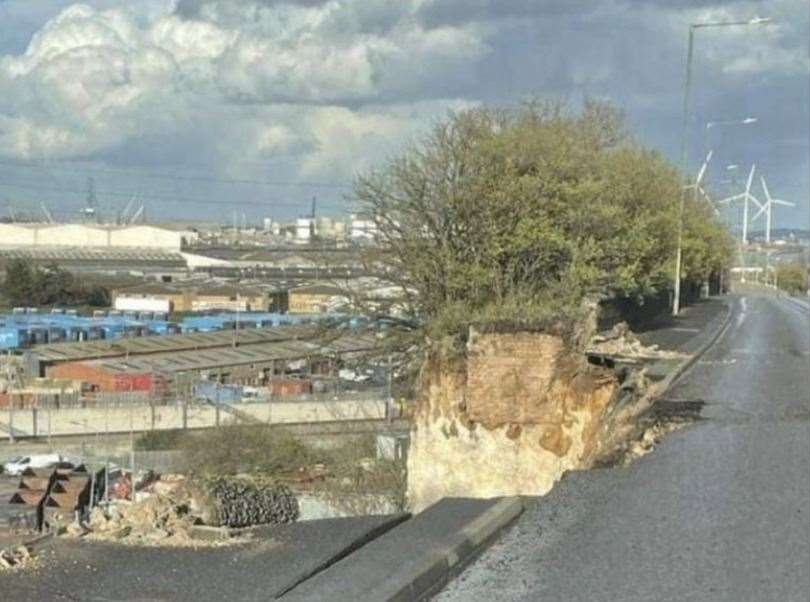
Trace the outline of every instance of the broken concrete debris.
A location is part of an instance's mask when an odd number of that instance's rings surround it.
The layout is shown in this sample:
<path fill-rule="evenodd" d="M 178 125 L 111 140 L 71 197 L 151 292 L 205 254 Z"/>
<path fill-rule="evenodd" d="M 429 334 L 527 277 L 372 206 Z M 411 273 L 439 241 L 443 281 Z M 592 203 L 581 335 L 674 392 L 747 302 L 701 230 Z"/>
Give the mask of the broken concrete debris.
<path fill-rule="evenodd" d="M 288 488 L 270 479 L 258 477 L 221 477 L 210 479 L 187 479 L 180 475 L 166 475 L 165 477 L 142 480 L 148 484 L 134 494 L 135 501 L 119 499 L 94 507 L 85 523 L 69 525 L 65 535 L 93 540 L 115 541 L 123 543 L 151 545 L 189 546 L 204 545 L 194 534 L 194 527 L 201 525 L 228 527 L 243 527 L 262 524 L 277 524 L 295 521 L 298 516 L 297 500 Z M 207 542 L 211 545 L 223 544 L 223 539 Z"/>
<path fill-rule="evenodd" d="M 619 322 L 609 330 L 595 334 L 591 339 L 587 347 L 588 353 L 619 357 L 639 359 L 680 359 L 686 357 L 684 354 L 672 351 L 660 350 L 657 345 L 645 346 L 631 330 L 626 322 Z"/>
<path fill-rule="evenodd" d="M 0 549 L 0 571 L 12 570 L 16 570 L 33 567 L 36 563 L 36 559 L 28 546 L 23 544 L 11 549 Z"/>

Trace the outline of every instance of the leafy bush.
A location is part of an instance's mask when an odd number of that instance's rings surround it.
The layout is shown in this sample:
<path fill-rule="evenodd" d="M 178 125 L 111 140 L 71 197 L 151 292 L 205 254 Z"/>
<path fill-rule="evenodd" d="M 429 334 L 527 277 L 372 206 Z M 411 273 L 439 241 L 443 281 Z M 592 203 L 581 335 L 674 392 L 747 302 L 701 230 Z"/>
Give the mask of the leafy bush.
<path fill-rule="evenodd" d="M 160 431 L 148 431 L 142 434 L 135 440 L 134 445 L 135 449 L 139 451 L 170 450 L 176 449 L 180 444 L 184 436 L 184 431 L 180 430 L 162 430 Z"/>
<path fill-rule="evenodd" d="M 807 293 L 808 287 L 808 278 L 807 269 L 802 265 L 798 263 L 791 263 L 787 264 L 780 264 L 776 270 L 777 287 L 785 291 L 792 295 L 803 295 Z"/>
<path fill-rule="evenodd" d="M 242 472 L 256 472 L 274 474 L 297 469 L 317 461 L 318 457 L 313 451 L 288 432 L 265 425 L 248 425 L 232 423 L 198 433 L 192 433 L 180 439 L 180 448 L 184 453 L 186 463 L 195 473 L 213 475 L 235 474 Z"/>

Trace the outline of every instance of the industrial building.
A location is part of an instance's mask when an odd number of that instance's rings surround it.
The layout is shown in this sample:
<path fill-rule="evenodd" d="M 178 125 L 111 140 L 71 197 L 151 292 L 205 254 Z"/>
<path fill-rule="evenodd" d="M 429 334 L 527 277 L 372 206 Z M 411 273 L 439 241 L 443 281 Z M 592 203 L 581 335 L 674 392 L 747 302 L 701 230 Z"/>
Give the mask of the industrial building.
<path fill-rule="evenodd" d="M 197 237 L 196 233 L 191 231 L 179 231 L 147 225 L 114 225 L 27 223 L 0 223 L 0 240 L 3 246 L 16 248 L 25 247 L 78 247 L 83 249 L 92 248 L 121 248 L 154 249 L 179 252 L 182 247 L 195 241 Z"/>
<path fill-rule="evenodd" d="M 0 350 L 22 349 L 50 343 L 75 342 L 85 342 L 86 347 L 106 340 L 110 344 L 120 340 L 131 341 L 135 338 L 151 335 L 168 335 L 180 333 L 209 332 L 220 330 L 246 329 L 284 325 L 340 317 L 335 315 L 303 316 L 293 316 L 272 312 L 221 313 L 196 316 L 188 316 L 176 322 L 168 321 L 165 312 L 141 311 L 137 312 L 99 311 L 93 317 L 79 316 L 74 312 L 39 313 L 28 308 L 16 308 L 13 314 L 0 314 Z"/>
<path fill-rule="evenodd" d="M 329 284 L 315 284 L 291 289 L 288 294 L 289 312 L 295 314 L 314 314 L 339 311 L 346 308 L 350 301 L 349 296 L 346 291 Z"/>
<path fill-rule="evenodd" d="M 12 259 L 25 258 L 37 263 L 56 263 L 67 270 L 77 272 L 130 273 L 149 275 L 166 281 L 183 277 L 200 261 L 206 265 L 211 265 L 212 261 L 182 252 L 185 247 L 197 241 L 198 233 L 188 230 L 179 230 L 148 225 L 65 224 L 50 223 L 0 223 L 0 267 Z"/>
<path fill-rule="evenodd" d="M 63 268 L 76 273 L 87 272 L 113 274 L 144 275 L 163 280 L 172 280 L 186 276 L 189 271 L 187 259 L 182 253 L 159 249 L 117 247 L 52 247 L 46 246 L 10 247 L 0 244 L 0 266 L 4 271 L 6 263 L 15 259 L 26 259 L 39 264 L 57 264 Z"/>
<path fill-rule="evenodd" d="M 287 311 L 287 291 L 282 287 L 270 285 L 250 286 L 216 283 L 182 282 L 178 283 L 146 283 L 112 291 L 113 306 L 119 310 L 179 312 L 203 312 L 215 310 L 226 311 L 283 312 Z"/>
<path fill-rule="evenodd" d="M 322 328 L 311 324 L 271 328 L 142 338 L 124 342 L 67 343 L 37 347 L 26 352 L 24 360 L 25 371 L 27 375 L 82 381 L 87 391 L 96 392 L 146 391 L 157 395 L 176 386 L 181 376 L 227 384 L 269 385 L 277 377 L 283 377 L 293 370 L 306 374 L 325 372 L 336 363 L 349 356 L 373 350 L 378 344 L 376 336 L 370 332 L 348 329 L 327 332 Z"/>
<path fill-rule="evenodd" d="M 27 376 L 46 376 L 48 370 L 54 366 L 67 362 L 142 356 L 168 352 L 195 351 L 232 346 L 239 346 L 309 337 L 319 331 L 315 325 L 300 324 L 273 327 L 249 328 L 167 335 L 162 337 L 152 336 L 111 340 L 97 340 L 74 343 L 69 342 L 41 345 L 26 350 L 23 354 L 23 363 Z"/>

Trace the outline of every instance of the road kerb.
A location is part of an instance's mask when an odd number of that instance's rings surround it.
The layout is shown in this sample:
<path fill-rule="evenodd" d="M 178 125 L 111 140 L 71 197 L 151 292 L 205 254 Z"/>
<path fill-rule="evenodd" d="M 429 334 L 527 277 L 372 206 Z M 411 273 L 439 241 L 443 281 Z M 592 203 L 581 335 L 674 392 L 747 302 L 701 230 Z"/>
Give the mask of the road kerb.
<path fill-rule="evenodd" d="M 373 598 L 390 602 L 410 602 L 423 600 L 443 587 L 453 574 L 465 566 L 483 547 L 490 540 L 519 516 L 523 510 L 523 503 L 521 497 L 506 497 L 499 501 L 459 531 L 454 539 L 446 548 L 431 551 L 419 565 L 400 578 L 400 583 L 394 586 L 396 591 L 388 595 L 378 596 Z"/>
<path fill-rule="evenodd" d="M 658 394 L 662 394 L 672 387 L 683 374 L 697 362 L 714 344 L 724 333 L 729 327 L 733 313 L 731 305 L 728 299 L 725 298 L 726 312 L 722 322 L 703 344 L 702 344 L 663 379 L 657 388 Z"/>

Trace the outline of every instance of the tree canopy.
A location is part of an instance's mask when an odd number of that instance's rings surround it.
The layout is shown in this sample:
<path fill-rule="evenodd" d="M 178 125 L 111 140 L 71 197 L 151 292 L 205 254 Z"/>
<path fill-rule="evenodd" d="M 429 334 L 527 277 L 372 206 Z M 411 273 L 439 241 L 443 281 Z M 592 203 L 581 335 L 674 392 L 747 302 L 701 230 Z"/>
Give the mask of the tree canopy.
<path fill-rule="evenodd" d="M 402 287 L 416 315 L 447 332 L 459 332 L 472 321 L 504 320 L 523 323 L 574 314 L 587 294 L 645 295 L 667 288 L 673 275 L 681 176 L 661 155 L 637 144 L 626 133 L 620 113 L 611 105 L 588 101 L 581 112 L 573 114 L 558 103 L 529 103 L 515 110 L 478 108 L 451 114 L 418 143 L 356 180 L 355 192 L 361 211 L 376 223 L 379 248 L 369 259 Z M 727 237 L 703 199 L 688 200 L 684 220 L 684 277 L 698 282 L 722 267 L 730 254 Z"/>
<path fill-rule="evenodd" d="M 13 305 L 30 306 L 44 306 L 53 305 L 70 306 L 75 305 L 108 306 L 110 301 L 109 292 L 103 286 L 86 284 L 54 263 L 44 267 L 33 264 L 29 259 L 12 259 L 6 266 L 6 275 L 3 283 L 2 292 L 7 302 Z"/>

